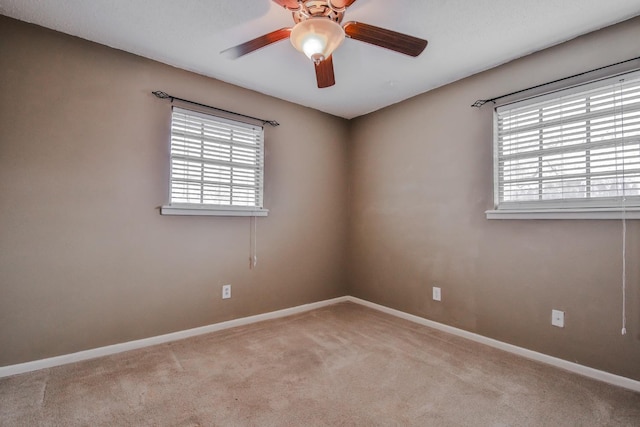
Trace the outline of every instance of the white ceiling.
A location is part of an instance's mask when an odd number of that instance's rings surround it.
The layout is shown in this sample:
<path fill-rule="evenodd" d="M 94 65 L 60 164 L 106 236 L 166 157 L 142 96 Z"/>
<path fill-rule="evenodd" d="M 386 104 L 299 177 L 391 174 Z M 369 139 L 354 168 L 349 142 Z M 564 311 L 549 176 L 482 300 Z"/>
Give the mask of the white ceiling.
<path fill-rule="evenodd" d="M 40 25 L 126 51 L 341 117 L 351 118 L 368 113 L 508 61 L 640 14 L 640 0 L 358 0 L 346 12 L 344 22 L 354 20 L 427 39 L 430 43 L 420 57 L 414 58 L 347 38 L 334 54 L 336 85 L 325 89 L 317 89 L 313 64 L 284 40 L 235 60 L 220 56 L 220 51 L 277 29 L 292 26 L 291 13 L 269 0 L 0 0 L 0 14 Z"/>

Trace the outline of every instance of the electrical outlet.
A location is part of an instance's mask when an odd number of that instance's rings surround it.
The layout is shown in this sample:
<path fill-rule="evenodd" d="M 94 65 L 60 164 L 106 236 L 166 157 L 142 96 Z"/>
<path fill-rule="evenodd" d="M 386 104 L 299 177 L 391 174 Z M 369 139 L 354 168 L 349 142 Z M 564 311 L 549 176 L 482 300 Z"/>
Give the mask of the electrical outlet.
<path fill-rule="evenodd" d="M 222 299 L 227 299 L 231 298 L 231 285 L 229 284 L 222 286 Z"/>
<path fill-rule="evenodd" d="M 433 300 L 437 301 L 441 301 L 441 288 L 439 287 L 434 287 L 432 288 L 433 296 Z"/>
<path fill-rule="evenodd" d="M 564 327 L 564 312 L 559 310 L 552 310 L 552 315 L 551 324 L 554 326 L 562 328 Z"/>

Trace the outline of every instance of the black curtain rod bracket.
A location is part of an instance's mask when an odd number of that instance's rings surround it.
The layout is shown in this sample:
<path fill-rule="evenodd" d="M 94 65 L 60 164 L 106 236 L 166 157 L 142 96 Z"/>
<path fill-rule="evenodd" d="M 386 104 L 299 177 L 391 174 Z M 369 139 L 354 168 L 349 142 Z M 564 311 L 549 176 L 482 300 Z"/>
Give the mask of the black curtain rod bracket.
<path fill-rule="evenodd" d="M 263 125 L 268 124 L 274 127 L 279 126 L 278 122 L 274 120 L 267 120 L 254 117 L 226 110 L 219 108 L 196 102 L 180 98 L 170 95 L 165 92 L 161 91 L 153 91 L 152 94 L 161 99 L 168 99 L 172 102 L 175 100 L 198 106 L 203 107 L 221 112 L 262 122 Z"/>
<path fill-rule="evenodd" d="M 546 86 L 591 73 L 609 68 L 634 61 L 640 60 L 640 57 L 636 57 L 627 60 L 604 66 L 580 73 L 570 76 L 562 78 L 549 82 L 537 85 L 524 89 L 520 90 L 496 97 L 489 99 L 477 100 L 470 106 L 473 107 L 480 108 L 485 104 L 489 102 L 495 104 L 497 100 L 539 88 Z"/>

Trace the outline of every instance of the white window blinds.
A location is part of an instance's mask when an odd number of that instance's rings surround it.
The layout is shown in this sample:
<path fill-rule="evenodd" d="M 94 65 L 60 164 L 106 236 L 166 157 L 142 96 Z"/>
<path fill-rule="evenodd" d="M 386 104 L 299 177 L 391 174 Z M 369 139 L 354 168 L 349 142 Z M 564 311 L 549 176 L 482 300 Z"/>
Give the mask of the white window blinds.
<path fill-rule="evenodd" d="M 495 156 L 495 199 L 497 209 L 524 209 L 640 206 L 640 72 L 634 72 L 503 106 L 496 109 Z"/>
<path fill-rule="evenodd" d="M 264 158 L 263 128 L 261 127 L 175 107 L 172 112 L 171 135 L 171 156 L 170 199 L 171 206 L 212 209 L 223 208 L 232 208 L 236 210 L 250 210 L 261 209 L 263 205 L 263 180 Z"/>

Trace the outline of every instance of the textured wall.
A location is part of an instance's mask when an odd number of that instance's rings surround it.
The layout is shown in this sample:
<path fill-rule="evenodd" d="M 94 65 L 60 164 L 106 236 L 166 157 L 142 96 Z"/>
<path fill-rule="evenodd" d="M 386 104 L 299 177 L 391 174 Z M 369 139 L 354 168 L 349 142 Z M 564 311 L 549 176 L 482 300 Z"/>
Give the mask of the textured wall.
<path fill-rule="evenodd" d="M 344 295 L 347 211 L 346 164 L 347 121 L 76 38 L 0 17 L 0 225 L 0 366 L 13 364 L 171 332 Z M 156 98 L 149 92 L 159 89 L 180 97 L 251 115 L 279 120 L 281 127 L 266 127 L 265 205 L 271 213 L 257 221 L 258 266 L 249 270 L 250 218 L 160 216 L 157 208 L 166 202 L 170 103 Z M 221 284 L 232 283 L 232 300 L 220 300 Z"/>
<path fill-rule="evenodd" d="M 640 380 L 640 225 L 636 220 L 628 223 L 628 285 L 627 302 L 628 334 L 621 337 L 621 316 L 622 224 L 615 220 L 486 220 L 484 211 L 492 208 L 492 107 L 469 108 L 473 101 L 506 93 L 640 55 L 640 19 L 637 18 L 507 64 L 355 120 L 351 128 L 350 163 L 351 188 L 350 239 L 350 294 L 355 296 L 553 356 Z M 566 327 L 561 329 L 550 326 L 551 308 L 566 311 Z M 431 286 L 441 286 L 443 301 L 438 303 L 431 300 Z"/>
<path fill-rule="evenodd" d="M 640 19 L 635 19 L 502 66 L 350 122 L 108 48 L 37 27 L 0 17 L 0 211 L 0 366 L 142 338 L 343 295 L 347 293 L 477 333 L 596 368 L 640 380 L 640 265 L 640 224 L 631 220 L 628 226 L 628 335 L 620 337 L 621 297 L 621 225 L 619 221 L 488 221 L 483 212 L 492 207 L 492 108 L 470 109 L 469 103 L 639 55 Z M 249 271 L 249 218 L 163 217 L 156 210 L 167 198 L 169 104 L 150 95 L 156 89 L 235 111 L 278 120 L 282 126 L 266 129 L 266 204 L 271 216 L 258 219 L 258 267 Z M 550 309 L 565 309 L 567 327 L 561 330 L 550 326 Z M 220 285 L 233 284 L 233 299 L 220 301 Z M 443 302 L 430 300 L 433 284 L 443 287 Z"/>

